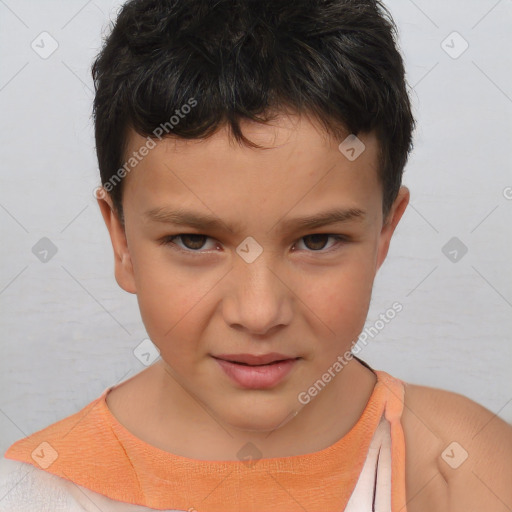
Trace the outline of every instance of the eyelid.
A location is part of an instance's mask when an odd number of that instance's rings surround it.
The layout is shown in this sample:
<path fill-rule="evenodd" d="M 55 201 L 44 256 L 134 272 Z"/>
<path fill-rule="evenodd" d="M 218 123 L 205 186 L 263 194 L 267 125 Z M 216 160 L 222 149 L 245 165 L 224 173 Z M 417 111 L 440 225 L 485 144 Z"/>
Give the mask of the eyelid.
<path fill-rule="evenodd" d="M 204 234 L 200 233 L 179 233 L 179 234 L 164 236 L 160 241 L 160 245 L 165 245 L 170 247 L 175 250 L 179 251 L 186 254 L 200 255 L 209 253 L 212 249 L 207 250 L 203 249 L 195 250 L 181 247 L 174 242 L 173 239 L 188 235 L 202 236 L 209 240 L 215 240 L 214 238 Z"/>
<path fill-rule="evenodd" d="M 167 235 L 160 240 L 160 244 L 169 246 L 173 249 L 181 252 L 187 254 L 201 255 L 202 254 L 209 254 L 212 250 L 199 249 L 195 250 L 182 247 L 174 243 L 173 239 L 188 235 L 204 236 L 207 239 L 218 241 L 207 235 L 200 233 L 180 233 L 173 235 Z M 326 254 L 337 249 L 342 245 L 350 241 L 350 237 L 346 235 L 342 235 L 333 233 L 311 233 L 298 238 L 294 243 L 294 245 L 307 237 L 317 235 L 327 236 L 329 238 L 334 238 L 338 242 L 328 249 L 321 249 L 316 251 L 312 250 L 300 250 L 312 254 Z"/>

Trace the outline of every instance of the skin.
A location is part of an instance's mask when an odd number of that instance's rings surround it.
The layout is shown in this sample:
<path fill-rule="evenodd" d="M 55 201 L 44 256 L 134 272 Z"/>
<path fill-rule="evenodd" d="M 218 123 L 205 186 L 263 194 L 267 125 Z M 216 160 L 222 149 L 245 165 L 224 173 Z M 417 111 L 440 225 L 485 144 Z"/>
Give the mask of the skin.
<path fill-rule="evenodd" d="M 382 215 L 382 190 L 377 175 L 377 139 L 371 134 L 359 134 L 367 149 L 352 163 L 338 149 L 339 141 L 331 140 L 311 119 L 282 116 L 271 125 L 241 123 L 247 138 L 273 149 L 261 150 L 235 145 L 224 128 L 207 140 L 164 139 L 125 177 L 123 203 L 125 226 L 121 224 L 108 195 L 98 201 L 114 248 L 116 281 L 126 291 L 137 294 L 143 322 L 162 359 L 109 392 L 106 403 L 114 416 L 139 439 L 174 454 L 201 460 L 238 460 L 237 451 L 250 440 L 265 457 L 284 457 L 314 452 L 330 446 L 347 433 L 359 419 L 376 383 L 375 375 L 353 358 L 309 404 L 303 406 L 296 397 L 314 383 L 358 337 L 367 315 L 374 278 L 386 256 L 393 233 L 409 202 L 409 190 L 402 186 L 386 220 Z M 447 391 L 407 383 L 402 421 L 406 445 L 406 491 L 408 512 L 486 510 L 494 512 L 512 511 L 512 427 L 488 410 L 464 396 Z M 230 353 L 261 354 L 274 351 L 302 358 L 283 382 L 268 390 L 247 390 L 235 385 L 221 370 L 211 354 Z M 218 229 L 171 225 L 144 217 L 147 210 L 180 207 L 215 216 L 222 224 Z M 359 208 L 366 212 L 364 218 L 321 227 L 280 230 L 284 221 L 321 212 L 332 207 Z M 440 456 L 454 440 L 469 453 L 466 462 L 454 470 Z M 255 262 L 247 263 L 235 251 L 249 235 L 264 249 Z M 173 239 L 183 250 L 162 242 L 174 234 L 203 234 L 209 238 Z M 147 140 L 132 132 L 129 137 L 127 155 L 143 146 Z M 310 239 L 311 234 L 345 235 L 349 239 L 339 245 L 331 238 Z M 227 227 L 237 221 L 237 230 Z"/>
<path fill-rule="evenodd" d="M 310 119 L 282 116 L 272 125 L 242 124 L 246 137 L 271 149 L 260 150 L 234 144 L 225 127 L 207 140 L 162 139 L 125 179 L 123 194 L 124 230 L 108 198 L 98 200 L 114 247 L 116 280 L 123 289 L 137 295 L 143 322 L 162 359 L 130 386 L 139 389 L 141 400 L 128 400 L 136 389 L 125 389 L 124 399 L 116 389 L 109 394 L 108 407 L 142 439 L 176 454 L 204 460 L 237 460 L 236 453 L 248 440 L 256 444 L 265 457 L 297 455 L 324 449 L 349 431 L 360 416 L 376 383 L 375 375 L 354 359 L 307 405 L 302 405 L 296 397 L 308 388 L 356 341 L 367 315 L 374 278 L 386 256 L 393 233 L 407 205 L 410 191 L 402 187 L 385 222 L 382 215 L 382 189 L 377 176 L 378 141 L 373 134 L 359 134 L 367 148 L 353 163 L 338 150 L 339 141 L 332 140 Z M 272 389 L 246 390 L 229 380 L 211 355 L 226 353 L 262 354 L 275 351 L 300 359 L 285 380 Z M 220 229 L 201 229 L 150 220 L 145 213 L 154 208 L 176 208 L 180 206 L 204 214 L 212 214 L 222 221 Z M 322 227 L 279 229 L 283 221 L 316 214 L 334 207 L 358 208 L 366 212 L 363 218 Z M 246 263 L 235 250 L 248 235 L 254 238 L 264 250 L 254 262 Z M 207 235 L 198 239 L 174 239 L 175 246 L 161 243 L 165 237 L 191 233 Z M 140 148 L 146 140 L 132 131 L 127 154 Z M 151 418 L 151 433 L 135 418 Z M 346 242 L 336 241 L 330 234 L 349 237 Z M 316 241 L 306 237 L 313 234 L 328 234 Z M 240 230 L 226 227 L 236 221 Z"/>
<path fill-rule="evenodd" d="M 494 512 L 506 512 L 512 510 L 512 427 L 498 416 L 465 396 L 446 390 L 406 383 L 405 392 L 404 411 L 401 420 L 404 432 L 406 449 L 406 484 L 407 512 L 424 512 L 435 510 L 454 512 L 479 511 Z M 458 445 L 450 454 L 459 457 L 463 449 L 468 456 L 460 466 L 451 467 L 442 456 L 454 442 Z"/>

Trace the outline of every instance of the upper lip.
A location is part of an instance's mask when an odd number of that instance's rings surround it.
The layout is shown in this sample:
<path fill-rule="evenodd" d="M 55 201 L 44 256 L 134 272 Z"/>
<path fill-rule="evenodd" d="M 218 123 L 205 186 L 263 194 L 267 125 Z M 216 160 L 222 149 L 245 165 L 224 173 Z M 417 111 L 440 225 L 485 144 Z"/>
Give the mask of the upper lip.
<path fill-rule="evenodd" d="M 278 353 L 269 353 L 261 355 L 245 354 L 221 354 L 213 357 L 224 360 L 232 362 L 249 364 L 250 365 L 262 365 L 272 363 L 277 361 L 293 359 L 297 359 L 296 357 L 292 357 Z"/>

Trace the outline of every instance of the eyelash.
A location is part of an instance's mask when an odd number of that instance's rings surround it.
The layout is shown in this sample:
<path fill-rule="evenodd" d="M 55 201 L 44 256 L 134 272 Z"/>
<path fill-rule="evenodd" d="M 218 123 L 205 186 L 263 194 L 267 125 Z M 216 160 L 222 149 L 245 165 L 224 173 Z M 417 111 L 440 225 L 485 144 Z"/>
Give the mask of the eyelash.
<path fill-rule="evenodd" d="M 182 233 L 180 234 L 167 236 L 160 240 L 160 244 L 170 247 L 171 249 L 179 251 L 188 255 L 199 255 L 208 253 L 208 250 L 194 250 L 180 247 L 173 241 L 175 239 L 189 235 L 204 236 L 207 240 L 212 238 L 202 234 L 196 233 Z M 330 238 L 334 238 L 337 242 L 333 246 L 327 249 L 313 250 L 305 250 L 312 254 L 326 254 L 339 249 L 346 243 L 349 242 L 349 237 L 342 235 L 338 235 L 327 233 L 315 233 L 300 238 L 299 241 L 309 236 L 319 235 L 320 236 L 326 236 Z"/>

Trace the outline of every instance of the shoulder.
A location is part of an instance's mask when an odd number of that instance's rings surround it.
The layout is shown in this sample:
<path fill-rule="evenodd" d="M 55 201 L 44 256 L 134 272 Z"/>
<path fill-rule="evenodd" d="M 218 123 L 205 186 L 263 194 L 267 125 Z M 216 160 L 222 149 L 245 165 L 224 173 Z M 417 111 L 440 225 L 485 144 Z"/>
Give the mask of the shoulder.
<path fill-rule="evenodd" d="M 89 438 L 94 435 L 102 434 L 98 431 L 102 425 L 102 416 L 101 407 L 103 395 L 76 412 L 60 419 L 23 438 L 19 439 L 9 446 L 4 456 L 10 460 L 16 460 L 34 465 L 38 469 L 45 469 L 57 465 L 66 459 L 66 455 L 73 457 L 80 451 L 78 446 L 80 439 Z"/>
<path fill-rule="evenodd" d="M 449 510 L 453 512 L 472 510 L 485 510 L 489 512 L 506 512 L 512 510 L 512 426 L 484 407 L 461 394 L 435 388 L 405 383 L 405 394 L 402 421 L 406 443 L 406 487 L 409 512 L 428 510 L 435 503 L 438 510 Z"/>
<path fill-rule="evenodd" d="M 30 464 L 0 456 L 0 512 L 40 512 L 44 511 L 59 512 L 96 512 L 100 511 L 119 512 L 148 512 L 154 510 L 146 507 L 114 500 L 93 491 L 72 481 L 60 477 L 38 468 Z"/>
<path fill-rule="evenodd" d="M 0 461 L 0 512 L 17 512 L 33 510 L 36 504 L 38 510 L 51 510 L 55 512 L 82 512 L 87 509 L 80 507 L 74 499 L 70 491 L 68 482 L 27 463 L 2 457 Z"/>

